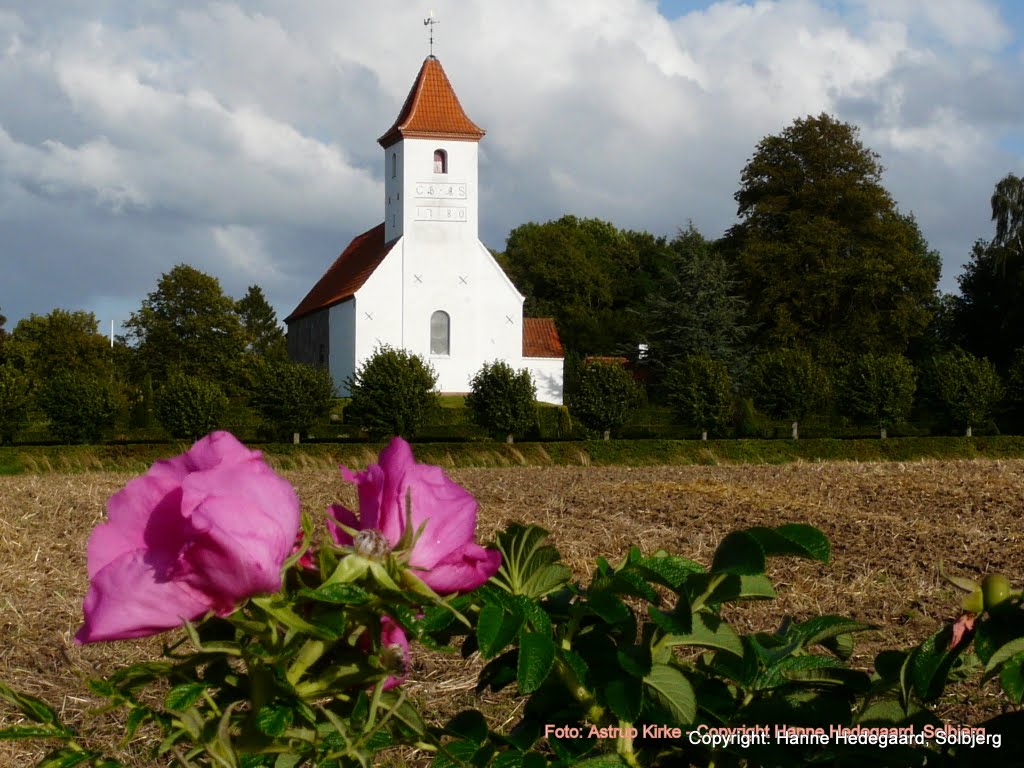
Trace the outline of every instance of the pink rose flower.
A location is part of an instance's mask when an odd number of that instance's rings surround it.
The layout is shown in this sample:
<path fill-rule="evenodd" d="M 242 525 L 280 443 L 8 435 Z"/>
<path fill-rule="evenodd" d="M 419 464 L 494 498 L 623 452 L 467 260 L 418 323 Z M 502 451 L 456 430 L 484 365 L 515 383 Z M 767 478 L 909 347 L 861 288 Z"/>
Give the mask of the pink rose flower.
<path fill-rule="evenodd" d="M 390 676 L 385 680 L 383 690 L 390 690 L 404 683 L 407 677 L 409 662 L 409 645 L 408 640 L 403 629 L 387 616 L 381 618 L 381 649 L 380 654 L 382 661 L 387 668 L 395 670 L 398 674 Z"/>
<path fill-rule="evenodd" d="M 500 552 L 485 549 L 474 542 L 477 513 L 477 502 L 465 489 L 448 479 L 440 467 L 415 463 L 409 444 L 397 436 L 380 454 L 379 463 L 357 473 L 341 467 L 342 478 L 357 484 L 359 501 L 359 517 L 343 506 L 333 505 L 329 510 L 335 521 L 358 530 L 376 529 L 380 531 L 393 548 L 399 541 L 406 526 L 406 499 L 411 497 L 411 522 L 414 533 L 425 523 L 423 533 L 413 546 L 409 564 L 420 571 L 416 574 L 437 593 L 442 594 L 472 590 L 481 585 L 498 571 L 501 561 Z M 328 524 L 335 541 L 342 545 L 352 545 L 352 538 L 329 519 Z"/>
<path fill-rule="evenodd" d="M 88 543 L 88 571 L 90 586 L 84 602 L 85 621 L 75 638 L 79 643 L 132 638 L 156 634 L 213 611 L 224 616 L 251 595 L 277 592 L 281 585 L 281 566 L 292 550 L 300 524 L 300 504 L 293 488 L 264 462 L 259 451 L 250 451 L 228 432 L 216 432 L 198 441 L 185 455 L 156 462 L 144 476 L 135 479 L 108 501 L 108 521 L 95 528 Z"/>

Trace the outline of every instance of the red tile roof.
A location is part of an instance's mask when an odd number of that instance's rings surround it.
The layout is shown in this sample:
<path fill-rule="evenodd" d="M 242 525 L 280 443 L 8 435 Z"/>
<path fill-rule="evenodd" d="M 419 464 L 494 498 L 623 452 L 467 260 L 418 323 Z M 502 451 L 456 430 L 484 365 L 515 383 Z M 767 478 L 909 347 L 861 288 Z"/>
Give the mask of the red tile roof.
<path fill-rule="evenodd" d="M 284 322 L 289 322 L 319 310 L 324 309 L 352 297 L 384 259 L 396 241 L 384 242 L 384 222 L 372 229 L 356 236 Z"/>
<path fill-rule="evenodd" d="M 560 358 L 564 357 L 564 351 L 560 341 L 554 320 L 550 318 L 527 318 L 523 317 L 523 357 Z"/>
<path fill-rule="evenodd" d="M 438 59 L 430 55 L 424 62 L 416 79 L 394 124 L 378 141 L 385 149 L 405 137 L 421 138 L 433 137 L 447 139 L 479 141 L 485 133 L 465 113 Z"/>

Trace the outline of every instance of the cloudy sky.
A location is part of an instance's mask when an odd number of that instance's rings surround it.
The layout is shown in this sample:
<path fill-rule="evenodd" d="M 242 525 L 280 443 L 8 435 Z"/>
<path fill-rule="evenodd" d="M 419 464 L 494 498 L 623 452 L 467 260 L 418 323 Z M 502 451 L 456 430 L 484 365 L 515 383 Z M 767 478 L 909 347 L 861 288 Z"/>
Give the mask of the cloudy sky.
<path fill-rule="evenodd" d="M 283 319 L 353 236 L 383 220 L 383 153 L 375 140 L 391 125 L 428 49 L 422 20 L 433 3 L 438 54 L 469 116 L 489 132 L 481 144 L 481 238 L 499 250 L 512 227 L 572 213 L 669 236 L 689 221 L 713 238 L 736 221 L 733 193 L 758 140 L 807 115 L 827 112 L 859 126 L 863 142 L 880 154 L 886 172 L 883 181 L 904 212 L 913 212 L 944 263 L 942 288 L 952 292 L 973 240 L 992 236 L 988 198 L 996 181 L 1009 172 L 1024 173 L 1024 12 L 1014 0 L 776 0 L 707 2 L 635 0 L 424 0 L 425 6 L 405 0 L 253 0 L 207 3 L 178 0 L 0 0 L 0 307 L 11 329 L 19 318 L 59 307 L 94 311 L 104 329 L 127 318 L 165 271 L 185 262 L 213 275 L 237 298 L 254 282 L 262 286 Z"/>

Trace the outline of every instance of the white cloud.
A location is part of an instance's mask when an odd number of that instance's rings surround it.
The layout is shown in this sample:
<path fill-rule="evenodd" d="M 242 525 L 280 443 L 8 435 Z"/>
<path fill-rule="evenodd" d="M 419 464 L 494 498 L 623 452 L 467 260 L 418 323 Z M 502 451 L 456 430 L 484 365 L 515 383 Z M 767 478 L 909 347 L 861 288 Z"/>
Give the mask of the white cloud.
<path fill-rule="evenodd" d="M 283 317 L 352 236 L 380 220 L 382 154 L 375 142 L 395 118 L 428 45 L 420 13 L 401 0 L 361 3 L 267 0 L 145 6 L 114 0 L 99 17 L 77 3 L 0 12 L 0 233 L 24 271 L 0 291 L 0 304 L 11 318 L 115 290 L 142 300 L 160 273 L 185 260 L 224 279 L 262 284 Z M 436 50 L 468 114 L 488 131 L 481 148 L 483 238 L 497 248 L 516 224 L 570 212 L 669 235 L 689 220 L 712 237 L 733 223 L 740 170 L 761 138 L 808 114 L 828 112 L 862 126 L 861 136 L 889 168 L 884 181 L 946 259 L 948 289 L 973 240 L 991 233 L 986 208 L 993 180 L 1024 165 L 1012 148 L 1024 145 L 1024 87 L 1018 76 L 1020 60 L 1006 48 L 1021 39 L 992 1 L 964 0 L 924 3 L 908 0 L 724 0 L 668 22 L 652 0 L 517 0 L 437 0 Z M 58 266 L 74 259 L 83 272 Z"/>

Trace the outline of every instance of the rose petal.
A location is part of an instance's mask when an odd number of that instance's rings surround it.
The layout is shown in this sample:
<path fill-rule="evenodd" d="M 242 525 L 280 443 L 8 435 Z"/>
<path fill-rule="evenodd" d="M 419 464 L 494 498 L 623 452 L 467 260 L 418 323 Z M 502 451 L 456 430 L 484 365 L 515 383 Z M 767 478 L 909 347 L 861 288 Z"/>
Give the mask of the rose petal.
<path fill-rule="evenodd" d="M 340 546 L 351 546 L 353 542 L 352 537 L 340 527 L 337 523 L 359 530 L 363 529 L 362 528 L 359 520 L 353 512 L 347 508 L 340 505 L 332 505 L 328 510 L 329 516 L 327 520 L 327 525 L 334 542 Z"/>
<path fill-rule="evenodd" d="M 401 661 L 403 669 L 407 671 L 400 675 L 389 676 L 384 683 L 383 690 L 389 690 L 398 686 L 405 682 L 410 660 L 410 653 L 408 640 L 403 629 L 387 616 L 381 618 L 381 650 L 397 647 L 401 654 Z"/>
<path fill-rule="evenodd" d="M 499 570 L 501 563 L 501 555 L 498 551 L 486 549 L 474 543 L 470 542 L 432 566 L 429 570 L 417 573 L 420 579 L 439 594 L 470 591 L 482 585 Z"/>
<path fill-rule="evenodd" d="M 189 566 L 188 583 L 208 595 L 220 613 L 230 612 L 237 603 L 252 595 L 277 592 L 281 584 L 281 566 L 293 547 L 295 530 L 288 539 L 283 537 L 280 521 L 255 505 L 247 505 L 235 497 L 216 496 L 208 498 L 195 509 L 191 517 L 195 532 L 183 554 L 183 559 Z"/>
<path fill-rule="evenodd" d="M 79 643 L 86 643 L 142 637 L 173 628 L 203 615 L 212 607 L 208 598 L 181 581 L 158 579 L 154 570 L 146 561 L 144 551 L 123 554 L 90 579 L 90 587 L 84 602 L 85 622 L 74 639 Z"/>

